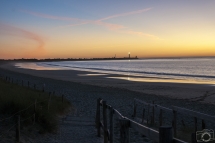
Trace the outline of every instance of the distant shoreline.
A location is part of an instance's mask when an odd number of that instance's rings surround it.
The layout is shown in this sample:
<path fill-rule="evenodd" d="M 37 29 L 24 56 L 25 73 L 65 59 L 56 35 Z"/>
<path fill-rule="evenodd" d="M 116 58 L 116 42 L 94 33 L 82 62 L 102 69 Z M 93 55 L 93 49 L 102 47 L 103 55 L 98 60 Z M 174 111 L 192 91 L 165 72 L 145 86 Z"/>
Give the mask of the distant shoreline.
<path fill-rule="evenodd" d="M 186 57 L 157 57 L 143 58 L 139 58 L 136 56 L 137 57 L 132 57 L 128 58 L 130 57 L 114 58 L 116 57 L 108 58 L 61 58 L 63 59 L 59 58 L 55 58 L 51 59 L 52 58 L 42 59 L 38 59 L 34 58 L 28 59 L 23 58 L 21 59 L 0 59 L 0 62 L 5 61 L 26 62 L 49 62 L 66 61 L 89 61 L 106 60 L 157 60 L 162 59 L 160 60 L 165 59 L 174 59 L 172 60 L 177 59 L 203 59 L 201 58 L 210 59 L 215 58 L 215 56 L 202 56 Z"/>
<path fill-rule="evenodd" d="M 21 62 L 50 62 L 65 61 L 89 61 L 104 60 L 136 60 L 140 58 L 134 57 L 129 57 L 131 58 L 125 57 L 123 58 L 92 58 L 90 59 L 84 58 L 72 59 L 74 58 L 60 59 L 22 59 L 6 60 L 0 60 L 1 61 L 14 61 L 18 62 L 16 61 Z"/>

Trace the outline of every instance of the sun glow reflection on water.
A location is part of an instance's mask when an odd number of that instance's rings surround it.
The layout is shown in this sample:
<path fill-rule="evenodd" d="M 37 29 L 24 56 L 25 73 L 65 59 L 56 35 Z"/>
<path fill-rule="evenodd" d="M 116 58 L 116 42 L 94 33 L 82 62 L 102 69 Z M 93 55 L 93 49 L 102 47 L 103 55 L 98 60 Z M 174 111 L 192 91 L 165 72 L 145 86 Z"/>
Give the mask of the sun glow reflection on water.
<path fill-rule="evenodd" d="M 39 66 L 38 64 L 34 63 L 17 63 L 16 62 L 15 67 L 20 68 L 28 69 L 37 70 L 62 70 L 62 68 L 53 67 L 49 67 Z"/>
<path fill-rule="evenodd" d="M 109 74 L 104 74 L 100 73 L 102 74 L 96 73 L 94 74 L 78 74 L 78 76 L 100 76 L 107 75 Z"/>
<path fill-rule="evenodd" d="M 208 85 L 215 86 L 215 82 L 206 81 L 200 80 L 198 81 L 194 80 L 178 79 L 173 79 L 157 78 L 152 78 L 136 77 L 122 77 L 118 76 L 120 77 L 105 77 L 107 78 L 118 79 L 131 81 L 140 82 L 152 82 L 167 83 L 186 83 L 190 84 L 188 83 L 193 84 L 204 84 Z"/>

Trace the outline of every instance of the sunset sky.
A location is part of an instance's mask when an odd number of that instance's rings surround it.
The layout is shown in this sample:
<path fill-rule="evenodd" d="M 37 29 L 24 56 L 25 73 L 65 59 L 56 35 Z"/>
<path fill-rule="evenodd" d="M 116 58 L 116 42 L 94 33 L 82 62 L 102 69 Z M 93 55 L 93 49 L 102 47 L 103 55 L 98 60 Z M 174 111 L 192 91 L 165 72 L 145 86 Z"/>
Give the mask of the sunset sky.
<path fill-rule="evenodd" d="M 139 58 L 158 57 L 202 56 L 215 56 L 215 0 L 209 0 L 137 0 L 133 1 L 129 0 L 1 0 L 0 5 L 0 59 L 29 58 L 78 58 L 113 57 L 116 53 L 116 57 L 123 57 L 128 56 L 128 51 L 133 56 L 138 56 Z"/>

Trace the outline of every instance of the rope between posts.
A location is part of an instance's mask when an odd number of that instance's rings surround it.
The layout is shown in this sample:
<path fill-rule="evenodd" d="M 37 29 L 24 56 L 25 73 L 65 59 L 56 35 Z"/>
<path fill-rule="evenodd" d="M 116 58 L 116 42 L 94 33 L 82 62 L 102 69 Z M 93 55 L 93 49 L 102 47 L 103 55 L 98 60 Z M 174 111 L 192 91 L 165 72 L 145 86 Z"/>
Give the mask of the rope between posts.
<path fill-rule="evenodd" d="M 32 104 L 25 109 L 18 111 L 16 114 L 20 112 L 24 111 L 28 109 L 33 105 L 34 105 L 34 103 Z"/>
<path fill-rule="evenodd" d="M 50 99 L 48 99 L 38 102 L 37 103 L 37 104 L 48 101 Z"/>
<path fill-rule="evenodd" d="M 1 120 L 0 121 L 1 122 L 5 120 L 7 120 L 11 118 L 17 114 L 28 109 L 33 105 L 36 104 L 34 103 L 30 105 L 26 108 L 15 113 L 11 116 Z M 38 104 L 49 100 L 50 99 L 46 99 L 46 100 L 38 102 L 37 103 Z"/>
<path fill-rule="evenodd" d="M 1 120 L 0 121 L 1 122 L 5 120 L 7 120 L 11 118 L 17 114 L 28 109 L 33 105 L 34 105 L 34 103 L 32 104 L 26 108 L 21 110 L 17 112 L 11 116 Z"/>
<path fill-rule="evenodd" d="M 16 126 L 16 124 L 15 124 L 11 126 L 11 128 L 6 131 L 4 131 L 4 132 L 1 136 L 0 134 L 0 138 L 5 134 L 11 130 L 12 128 Z"/>
<path fill-rule="evenodd" d="M 34 116 L 34 114 L 32 114 L 32 115 L 20 121 L 22 122 L 27 120 Z"/>
<path fill-rule="evenodd" d="M 128 106 L 132 106 L 132 104 L 127 104 L 125 105 L 117 106 L 115 107 L 116 109 Z"/>

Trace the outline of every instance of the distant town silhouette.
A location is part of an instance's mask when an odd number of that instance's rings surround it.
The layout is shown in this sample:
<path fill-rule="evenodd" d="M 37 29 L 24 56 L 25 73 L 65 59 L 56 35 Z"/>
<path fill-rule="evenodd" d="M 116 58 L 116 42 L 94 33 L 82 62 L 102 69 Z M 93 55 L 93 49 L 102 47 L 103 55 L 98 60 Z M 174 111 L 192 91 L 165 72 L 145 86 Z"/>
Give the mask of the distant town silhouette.
<path fill-rule="evenodd" d="M 26 59 L 28 58 L 14 59 L 0 59 L 0 61 L 29 61 L 34 62 L 41 61 L 39 62 L 44 61 L 83 61 L 98 60 L 125 60 L 138 59 L 137 55 L 136 57 L 130 57 L 130 55 L 129 53 L 129 57 L 115 58 L 117 57 L 105 58 L 54 58 L 40 59 L 32 58 Z"/>

